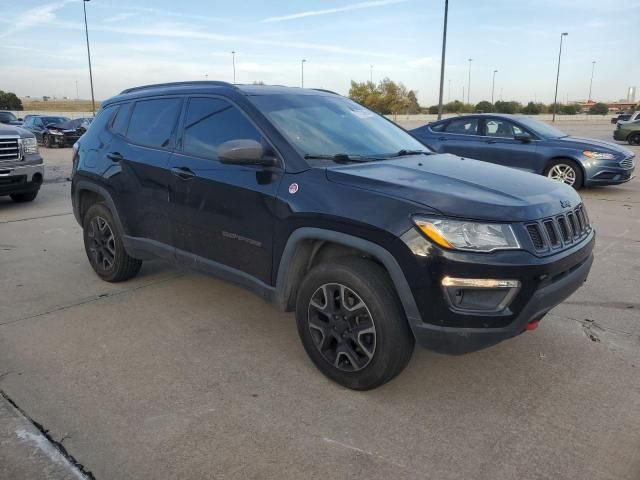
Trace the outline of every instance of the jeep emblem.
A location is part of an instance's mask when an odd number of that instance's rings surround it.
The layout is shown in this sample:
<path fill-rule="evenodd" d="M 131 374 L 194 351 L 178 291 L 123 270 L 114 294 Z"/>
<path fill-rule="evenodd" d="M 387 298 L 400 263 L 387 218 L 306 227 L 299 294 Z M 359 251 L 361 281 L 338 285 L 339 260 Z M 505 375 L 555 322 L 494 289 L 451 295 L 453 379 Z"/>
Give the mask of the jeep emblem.
<path fill-rule="evenodd" d="M 561 200 L 560 203 L 562 208 L 570 208 L 571 206 L 571 202 L 567 200 Z"/>

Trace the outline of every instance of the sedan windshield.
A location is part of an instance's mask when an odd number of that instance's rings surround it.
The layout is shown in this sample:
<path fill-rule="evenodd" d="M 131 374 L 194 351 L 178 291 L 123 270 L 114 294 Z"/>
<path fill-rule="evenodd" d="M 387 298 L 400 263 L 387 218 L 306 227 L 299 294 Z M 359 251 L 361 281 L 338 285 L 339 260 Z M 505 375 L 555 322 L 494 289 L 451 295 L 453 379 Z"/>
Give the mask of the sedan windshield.
<path fill-rule="evenodd" d="M 344 155 L 367 157 L 393 156 L 402 151 L 429 151 L 426 147 L 400 128 L 377 114 L 346 98 L 332 95 L 304 95 L 289 94 L 285 95 L 261 95 L 249 97 L 257 107 L 293 145 L 302 154 L 310 157 Z"/>
<path fill-rule="evenodd" d="M 65 117 L 48 116 L 46 117 L 41 117 L 44 124 L 45 125 L 49 125 L 61 123 L 68 121 L 69 121 L 69 118 Z"/>
<path fill-rule="evenodd" d="M 547 124 L 537 120 L 525 117 L 522 118 L 518 117 L 518 121 L 531 130 L 536 134 L 542 137 L 549 138 L 560 138 L 567 137 L 567 134 Z"/>

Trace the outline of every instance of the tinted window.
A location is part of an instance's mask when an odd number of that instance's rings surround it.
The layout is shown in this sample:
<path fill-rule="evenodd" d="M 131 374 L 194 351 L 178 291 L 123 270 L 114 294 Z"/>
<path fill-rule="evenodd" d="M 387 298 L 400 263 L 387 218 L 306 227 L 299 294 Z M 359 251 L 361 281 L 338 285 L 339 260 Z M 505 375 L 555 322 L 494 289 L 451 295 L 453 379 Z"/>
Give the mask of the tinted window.
<path fill-rule="evenodd" d="M 35 120 L 31 117 L 29 118 L 28 118 L 24 121 L 23 126 L 26 127 L 24 128 L 33 126 L 33 121 Z"/>
<path fill-rule="evenodd" d="M 127 132 L 127 137 L 137 143 L 149 146 L 165 148 L 170 146 L 172 132 L 177 119 L 181 104 L 180 98 L 165 98 L 159 99 L 139 101 L 135 103 Z"/>
<path fill-rule="evenodd" d="M 443 131 L 445 124 L 446 123 L 440 123 L 438 124 L 434 124 L 430 125 L 430 129 L 435 132 L 439 132 Z"/>
<path fill-rule="evenodd" d="M 9 122 L 17 120 L 17 118 L 13 113 L 9 112 L 0 112 L 0 122 Z"/>
<path fill-rule="evenodd" d="M 485 124 L 486 136 L 505 138 L 514 138 L 515 135 L 519 135 L 523 134 L 523 130 L 514 124 L 506 120 L 502 119 L 486 119 Z"/>
<path fill-rule="evenodd" d="M 87 132 L 94 134 L 99 134 L 106 126 L 109 122 L 113 115 L 117 110 L 119 106 L 117 105 L 110 105 L 98 111 L 96 118 L 92 122 Z"/>
<path fill-rule="evenodd" d="M 126 103 L 120 105 L 111 126 L 112 131 L 117 134 L 124 135 L 126 132 L 129 118 L 130 104 Z"/>
<path fill-rule="evenodd" d="M 196 155 L 216 158 L 216 153 L 219 145 L 227 141 L 242 139 L 251 139 L 261 142 L 261 135 L 242 113 L 234 106 L 225 100 L 209 98 L 192 98 L 189 103 L 184 127 L 183 144 L 183 151 Z"/>
<path fill-rule="evenodd" d="M 450 120 L 445 129 L 446 133 L 450 133 L 468 135 L 478 135 L 478 118 L 460 118 L 456 119 Z"/>

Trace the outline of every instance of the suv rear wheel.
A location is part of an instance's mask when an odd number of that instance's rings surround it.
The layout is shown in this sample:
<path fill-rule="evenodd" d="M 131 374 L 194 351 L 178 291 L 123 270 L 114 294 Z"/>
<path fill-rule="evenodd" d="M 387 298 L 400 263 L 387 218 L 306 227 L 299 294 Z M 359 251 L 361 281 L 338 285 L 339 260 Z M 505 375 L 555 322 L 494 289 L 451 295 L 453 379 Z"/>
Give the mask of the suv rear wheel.
<path fill-rule="evenodd" d="M 410 359 L 414 348 L 414 339 L 393 286 L 385 270 L 374 262 L 356 257 L 345 257 L 314 267 L 305 277 L 298 292 L 296 310 L 298 332 L 304 347 L 316 367 L 329 378 L 348 388 L 359 390 L 368 390 L 388 382 L 402 371 Z"/>
<path fill-rule="evenodd" d="M 124 281 L 136 276 L 142 266 L 142 261 L 131 257 L 126 252 L 119 233 L 115 226 L 111 213 L 104 203 L 97 203 L 90 207 L 84 217 L 83 226 L 83 231 L 85 250 L 94 271 L 105 281 L 114 282 Z"/>

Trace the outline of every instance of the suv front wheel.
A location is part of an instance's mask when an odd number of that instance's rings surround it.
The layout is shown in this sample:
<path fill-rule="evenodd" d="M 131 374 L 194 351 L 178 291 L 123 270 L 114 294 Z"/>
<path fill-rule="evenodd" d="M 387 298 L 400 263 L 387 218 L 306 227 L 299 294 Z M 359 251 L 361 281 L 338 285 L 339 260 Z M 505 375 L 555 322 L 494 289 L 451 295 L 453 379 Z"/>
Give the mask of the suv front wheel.
<path fill-rule="evenodd" d="M 95 272 L 105 281 L 114 282 L 124 281 L 136 276 L 142 266 L 142 261 L 129 256 L 125 249 L 111 213 L 104 203 L 91 205 L 84 217 L 83 226 L 83 233 L 85 250 L 91 265 Z"/>
<path fill-rule="evenodd" d="M 385 270 L 372 261 L 356 257 L 345 257 L 314 267 L 305 277 L 298 292 L 296 310 L 298 332 L 304 347 L 316 367 L 329 378 L 348 388 L 359 390 L 368 390 L 388 382 L 402 371 L 410 359 L 413 351 L 414 339 L 393 286 Z"/>

